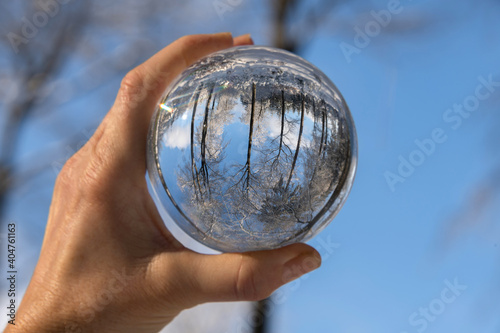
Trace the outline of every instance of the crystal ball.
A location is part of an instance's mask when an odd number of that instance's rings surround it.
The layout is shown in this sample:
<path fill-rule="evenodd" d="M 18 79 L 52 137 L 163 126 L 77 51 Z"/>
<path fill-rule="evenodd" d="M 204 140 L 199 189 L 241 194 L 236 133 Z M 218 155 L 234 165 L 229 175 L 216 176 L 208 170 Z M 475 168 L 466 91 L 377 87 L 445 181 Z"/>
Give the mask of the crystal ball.
<path fill-rule="evenodd" d="M 192 239 L 212 249 L 224 252 L 238 252 L 278 248 L 292 243 L 308 241 L 329 224 L 341 208 L 352 186 L 357 162 L 357 139 L 354 123 L 347 105 L 337 88 L 325 74 L 304 59 L 281 49 L 258 46 L 239 46 L 214 53 L 200 60 L 188 68 L 171 83 L 160 100 L 151 121 L 148 142 L 148 172 L 156 203 L 161 210 L 167 227 L 173 222 Z"/>

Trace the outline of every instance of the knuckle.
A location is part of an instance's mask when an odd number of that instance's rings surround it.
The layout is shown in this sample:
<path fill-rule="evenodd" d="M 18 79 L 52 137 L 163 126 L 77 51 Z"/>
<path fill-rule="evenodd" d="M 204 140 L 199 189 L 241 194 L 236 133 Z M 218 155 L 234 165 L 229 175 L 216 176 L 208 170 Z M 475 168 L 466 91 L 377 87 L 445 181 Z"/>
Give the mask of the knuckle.
<path fill-rule="evenodd" d="M 122 79 L 120 87 L 120 92 L 119 96 L 121 101 L 127 104 L 131 102 L 136 103 L 145 97 L 146 92 L 144 86 L 144 74 L 140 67 L 137 67 L 126 74 L 124 78 Z"/>
<path fill-rule="evenodd" d="M 90 200 L 109 200 L 113 187 L 116 187 L 118 179 L 113 180 L 113 175 L 116 166 L 115 159 L 115 150 L 112 139 L 107 135 L 104 134 L 105 129 L 101 126 L 86 144 L 78 151 L 66 161 L 58 175 L 55 183 L 58 193 L 65 193 L 66 199 L 70 196 L 76 195 L 85 197 Z"/>
<path fill-rule="evenodd" d="M 157 258 L 152 260 L 145 272 L 143 280 L 148 281 L 145 291 L 148 300 L 160 306 L 165 306 L 168 301 L 168 306 L 172 308 L 187 309 L 199 304 L 198 297 L 200 296 L 194 291 L 199 290 L 194 286 L 188 283 L 194 283 L 181 274 L 183 268 L 178 262 L 169 260 L 161 260 Z"/>
<path fill-rule="evenodd" d="M 237 300 L 255 301 L 261 299 L 256 285 L 255 276 L 255 270 L 249 259 L 243 255 L 241 255 L 241 260 L 239 269 L 238 269 L 236 277 L 235 294 Z"/>
<path fill-rule="evenodd" d="M 133 89 L 142 84 L 142 76 L 143 74 L 139 66 L 133 69 L 127 73 L 124 77 L 121 82 L 121 86 L 120 86 L 122 90 Z"/>
<path fill-rule="evenodd" d="M 79 151 L 66 162 L 63 167 L 57 178 L 56 185 L 67 190 L 75 190 L 81 193 L 101 200 L 106 193 L 107 195 L 111 176 L 110 173 L 112 169 L 113 151 L 112 143 L 107 139 L 105 135 L 101 135 L 97 134 Z"/>
<path fill-rule="evenodd" d="M 155 95 L 163 92 L 163 87 L 162 83 L 168 78 L 168 74 L 160 69 L 156 68 L 153 69 L 146 66 L 139 66 L 126 74 L 121 83 L 119 96 L 119 100 L 124 104 L 135 106 L 139 103 L 145 100 L 150 93 Z"/>
<path fill-rule="evenodd" d="M 180 52 L 179 51 L 179 56 L 183 63 L 184 68 L 185 67 L 189 66 L 192 62 L 192 61 L 189 56 L 189 50 L 196 48 L 198 40 L 194 36 L 190 35 L 186 36 L 184 36 L 178 39 L 176 42 L 178 44 Z"/>
<path fill-rule="evenodd" d="M 181 37 L 176 41 L 183 47 L 188 47 L 192 46 L 196 44 L 196 39 L 194 35 L 186 35 Z"/>
<path fill-rule="evenodd" d="M 83 170 L 82 179 L 83 185 L 92 190 L 98 190 L 104 189 L 106 188 L 102 185 L 107 183 L 111 177 L 110 178 L 109 170 L 111 169 L 110 164 L 113 159 L 113 149 L 111 141 L 104 136 L 94 142 L 90 148 L 88 162 Z"/>
<path fill-rule="evenodd" d="M 67 160 L 63 166 L 57 177 L 56 182 L 56 187 L 62 187 L 66 188 L 74 186 L 75 181 L 75 177 L 77 170 L 77 166 L 79 163 L 79 157 L 77 152 Z"/>

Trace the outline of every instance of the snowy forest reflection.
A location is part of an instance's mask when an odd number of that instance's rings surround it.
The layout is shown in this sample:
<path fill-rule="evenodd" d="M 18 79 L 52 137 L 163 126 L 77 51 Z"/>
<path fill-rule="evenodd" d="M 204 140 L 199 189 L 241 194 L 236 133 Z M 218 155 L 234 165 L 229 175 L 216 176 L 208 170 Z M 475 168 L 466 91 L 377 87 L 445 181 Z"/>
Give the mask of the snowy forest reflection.
<path fill-rule="evenodd" d="M 332 217 L 332 206 L 344 184 L 350 159 L 350 142 L 345 116 L 325 100 L 295 87 L 280 86 L 274 87 L 253 82 L 245 82 L 237 85 L 226 82 L 220 82 L 210 86 L 202 84 L 195 89 L 193 94 L 177 92 L 178 97 L 170 106 L 163 104 L 162 112 L 158 113 L 157 123 L 165 125 L 157 129 L 162 147 L 159 162 L 160 173 L 175 208 L 170 207 L 169 213 L 186 222 L 182 227 L 190 234 L 199 233 L 208 243 L 217 248 L 225 246 L 216 239 L 233 239 L 241 250 L 249 250 L 244 239 L 252 239 L 251 243 L 271 248 L 284 245 L 293 240 L 299 240 Z"/>

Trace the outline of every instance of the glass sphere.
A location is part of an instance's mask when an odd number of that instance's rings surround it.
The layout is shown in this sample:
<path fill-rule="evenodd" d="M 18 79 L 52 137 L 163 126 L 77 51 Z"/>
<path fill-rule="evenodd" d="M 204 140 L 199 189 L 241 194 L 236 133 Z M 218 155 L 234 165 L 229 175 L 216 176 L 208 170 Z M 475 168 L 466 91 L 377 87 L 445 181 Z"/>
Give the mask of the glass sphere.
<path fill-rule="evenodd" d="M 317 68 L 300 57 L 279 49 L 259 46 L 240 46 L 214 53 L 193 64 L 174 80 L 161 99 L 151 122 L 148 144 L 148 171 L 157 204 L 187 235 L 210 248 L 224 252 L 236 252 L 277 248 L 296 242 L 309 240 L 331 222 L 345 201 L 353 182 L 357 161 L 357 140 L 354 123 L 346 103 L 335 85 Z"/>

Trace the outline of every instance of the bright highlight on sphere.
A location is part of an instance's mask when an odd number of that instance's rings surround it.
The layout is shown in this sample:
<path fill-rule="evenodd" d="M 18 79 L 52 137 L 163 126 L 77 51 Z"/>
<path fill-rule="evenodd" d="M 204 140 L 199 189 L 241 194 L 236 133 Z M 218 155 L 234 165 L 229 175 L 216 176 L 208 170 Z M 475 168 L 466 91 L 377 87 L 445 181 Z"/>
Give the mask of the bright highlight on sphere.
<path fill-rule="evenodd" d="M 167 88 L 152 119 L 148 142 L 148 170 L 157 205 L 191 238 L 215 250 L 230 252 L 270 249 L 310 239 L 330 223 L 342 206 L 352 186 L 357 162 L 357 141 L 354 123 L 346 103 L 335 85 L 317 68 L 303 59 L 283 50 L 259 46 L 240 46 L 214 53 L 190 66 Z"/>

